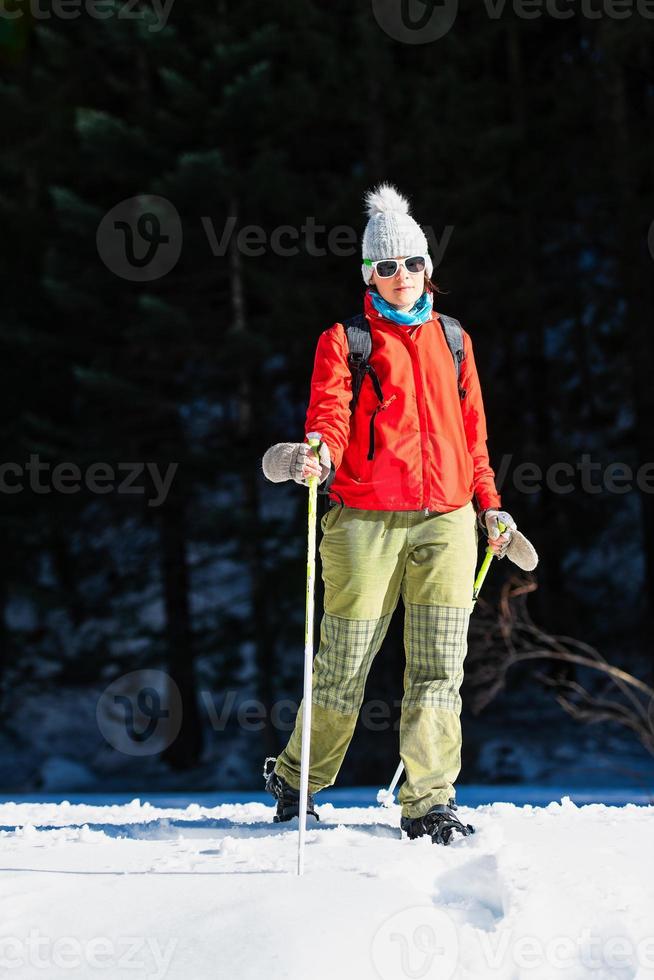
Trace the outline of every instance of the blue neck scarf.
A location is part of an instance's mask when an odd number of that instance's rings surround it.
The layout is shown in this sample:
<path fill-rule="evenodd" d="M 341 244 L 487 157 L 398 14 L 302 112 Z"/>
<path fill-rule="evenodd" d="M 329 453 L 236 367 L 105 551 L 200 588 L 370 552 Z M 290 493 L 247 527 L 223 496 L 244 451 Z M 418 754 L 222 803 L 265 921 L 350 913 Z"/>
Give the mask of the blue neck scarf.
<path fill-rule="evenodd" d="M 383 316 L 396 323 L 403 325 L 413 325 L 423 323 L 430 319 L 433 307 L 433 293 L 425 291 L 408 312 L 400 311 L 389 303 L 375 290 L 370 290 L 370 294 L 373 305 Z"/>

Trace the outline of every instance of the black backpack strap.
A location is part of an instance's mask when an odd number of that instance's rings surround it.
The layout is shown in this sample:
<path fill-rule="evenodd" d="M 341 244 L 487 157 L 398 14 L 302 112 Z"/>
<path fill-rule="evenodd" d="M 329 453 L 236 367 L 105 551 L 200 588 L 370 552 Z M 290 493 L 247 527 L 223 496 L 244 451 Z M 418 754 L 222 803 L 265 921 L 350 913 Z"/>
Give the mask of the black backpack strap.
<path fill-rule="evenodd" d="M 344 321 L 344 326 L 349 346 L 348 362 L 352 375 L 352 398 L 350 404 L 351 414 L 355 411 L 362 385 L 366 374 L 370 377 L 373 387 L 379 401 L 379 407 L 371 414 L 368 459 L 373 460 L 375 444 L 374 424 L 376 415 L 384 400 L 381 384 L 374 368 L 369 362 L 372 350 L 372 341 L 369 323 L 365 315 L 359 314 Z"/>
<path fill-rule="evenodd" d="M 353 413 L 357 404 L 362 384 L 366 374 L 370 376 L 375 392 L 380 402 L 383 402 L 383 395 L 380 382 L 373 366 L 368 363 L 372 350 L 372 342 L 369 324 L 364 314 L 359 314 L 343 322 L 349 346 L 348 362 L 352 375 L 352 398 L 350 404 L 350 409 Z"/>
<path fill-rule="evenodd" d="M 354 353 L 360 354 L 364 360 L 368 360 L 372 348 L 372 344 L 369 324 L 364 314 L 358 314 L 348 319 L 343 321 L 347 336 L 351 354 Z"/>
<path fill-rule="evenodd" d="M 467 391 L 460 385 L 461 364 L 465 357 L 463 330 L 459 321 L 451 317 L 439 314 L 439 319 L 449 348 L 453 358 L 456 372 L 458 389 L 461 401 L 466 397 Z"/>

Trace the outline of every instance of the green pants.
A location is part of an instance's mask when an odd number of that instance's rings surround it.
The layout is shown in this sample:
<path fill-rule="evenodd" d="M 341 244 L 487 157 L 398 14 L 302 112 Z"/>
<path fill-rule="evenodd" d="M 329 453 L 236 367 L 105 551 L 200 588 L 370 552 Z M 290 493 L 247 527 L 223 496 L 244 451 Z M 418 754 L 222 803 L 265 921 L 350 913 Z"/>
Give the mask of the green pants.
<path fill-rule="evenodd" d="M 373 659 L 380 648 L 401 594 L 405 610 L 404 635 L 406 662 L 400 726 L 400 753 L 407 775 L 398 795 L 404 817 L 423 816 L 435 803 L 447 803 L 455 794 L 453 785 L 461 769 L 460 687 L 462 682 L 478 542 L 475 511 L 470 503 L 450 513 L 425 515 L 424 511 L 378 511 L 332 506 L 322 518 L 321 552 L 324 588 L 324 613 L 320 629 L 320 644 L 314 660 L 309 788 L 312 793 L 334 783 L 351 740 L 363 699 L 365 684 Z M 290 740 L 276 762 L 275 770 L 294 788 L 299 788 L 302 717 L 302 704 Z"/>

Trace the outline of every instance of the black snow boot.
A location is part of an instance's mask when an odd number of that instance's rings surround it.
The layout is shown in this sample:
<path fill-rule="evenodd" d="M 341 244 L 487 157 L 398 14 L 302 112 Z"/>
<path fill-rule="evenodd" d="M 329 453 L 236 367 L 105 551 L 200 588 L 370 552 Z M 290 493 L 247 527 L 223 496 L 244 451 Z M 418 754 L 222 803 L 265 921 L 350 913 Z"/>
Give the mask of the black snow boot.
<path fill-rule="evenodd" d="M 456 816 L 453 811 L 456 807 L 451 799 L 448 804 L 436 804 L 423 816 L 419 818 L 401 817 L 401 830 L 405 831 L 411 840 L 428 834 L 434 843 L 448 845 L 451 841 L 454 830 L 466 836 L 475 832 L 475 828 L 469 824 L 463 824 Z"/>
<path fill-rule="evenodd" d="M 284 822 L 299 816 L 299 802 L 300 792 L 290 786 L 286 780 L 274 771 L 276 757 L 267 757 L 264 763 L 263 775 L 266 780 L 266 789 L 277 801 L 277 810 L 273 822 Z M 313 796 L 309 792 L 307 802 L 307 815 L 319 820 L 315 807 Z"/>

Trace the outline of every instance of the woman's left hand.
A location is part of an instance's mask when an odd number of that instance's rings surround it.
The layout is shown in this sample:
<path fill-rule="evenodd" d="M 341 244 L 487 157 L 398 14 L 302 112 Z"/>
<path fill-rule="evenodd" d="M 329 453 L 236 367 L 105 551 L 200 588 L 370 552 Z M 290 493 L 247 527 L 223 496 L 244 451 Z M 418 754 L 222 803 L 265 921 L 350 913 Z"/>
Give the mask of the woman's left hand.
<path fill-rule="evenodd" d="M 480 514 L 488 537 L 488 543 L 493 552 L 495 557 L 501 558 L 505 556 L 513 531 L 518 529 L 516 523 L 508 512 L 490 508 Z M 505 525 L 505 530 L 501 532 L 499 524 Z"/>

